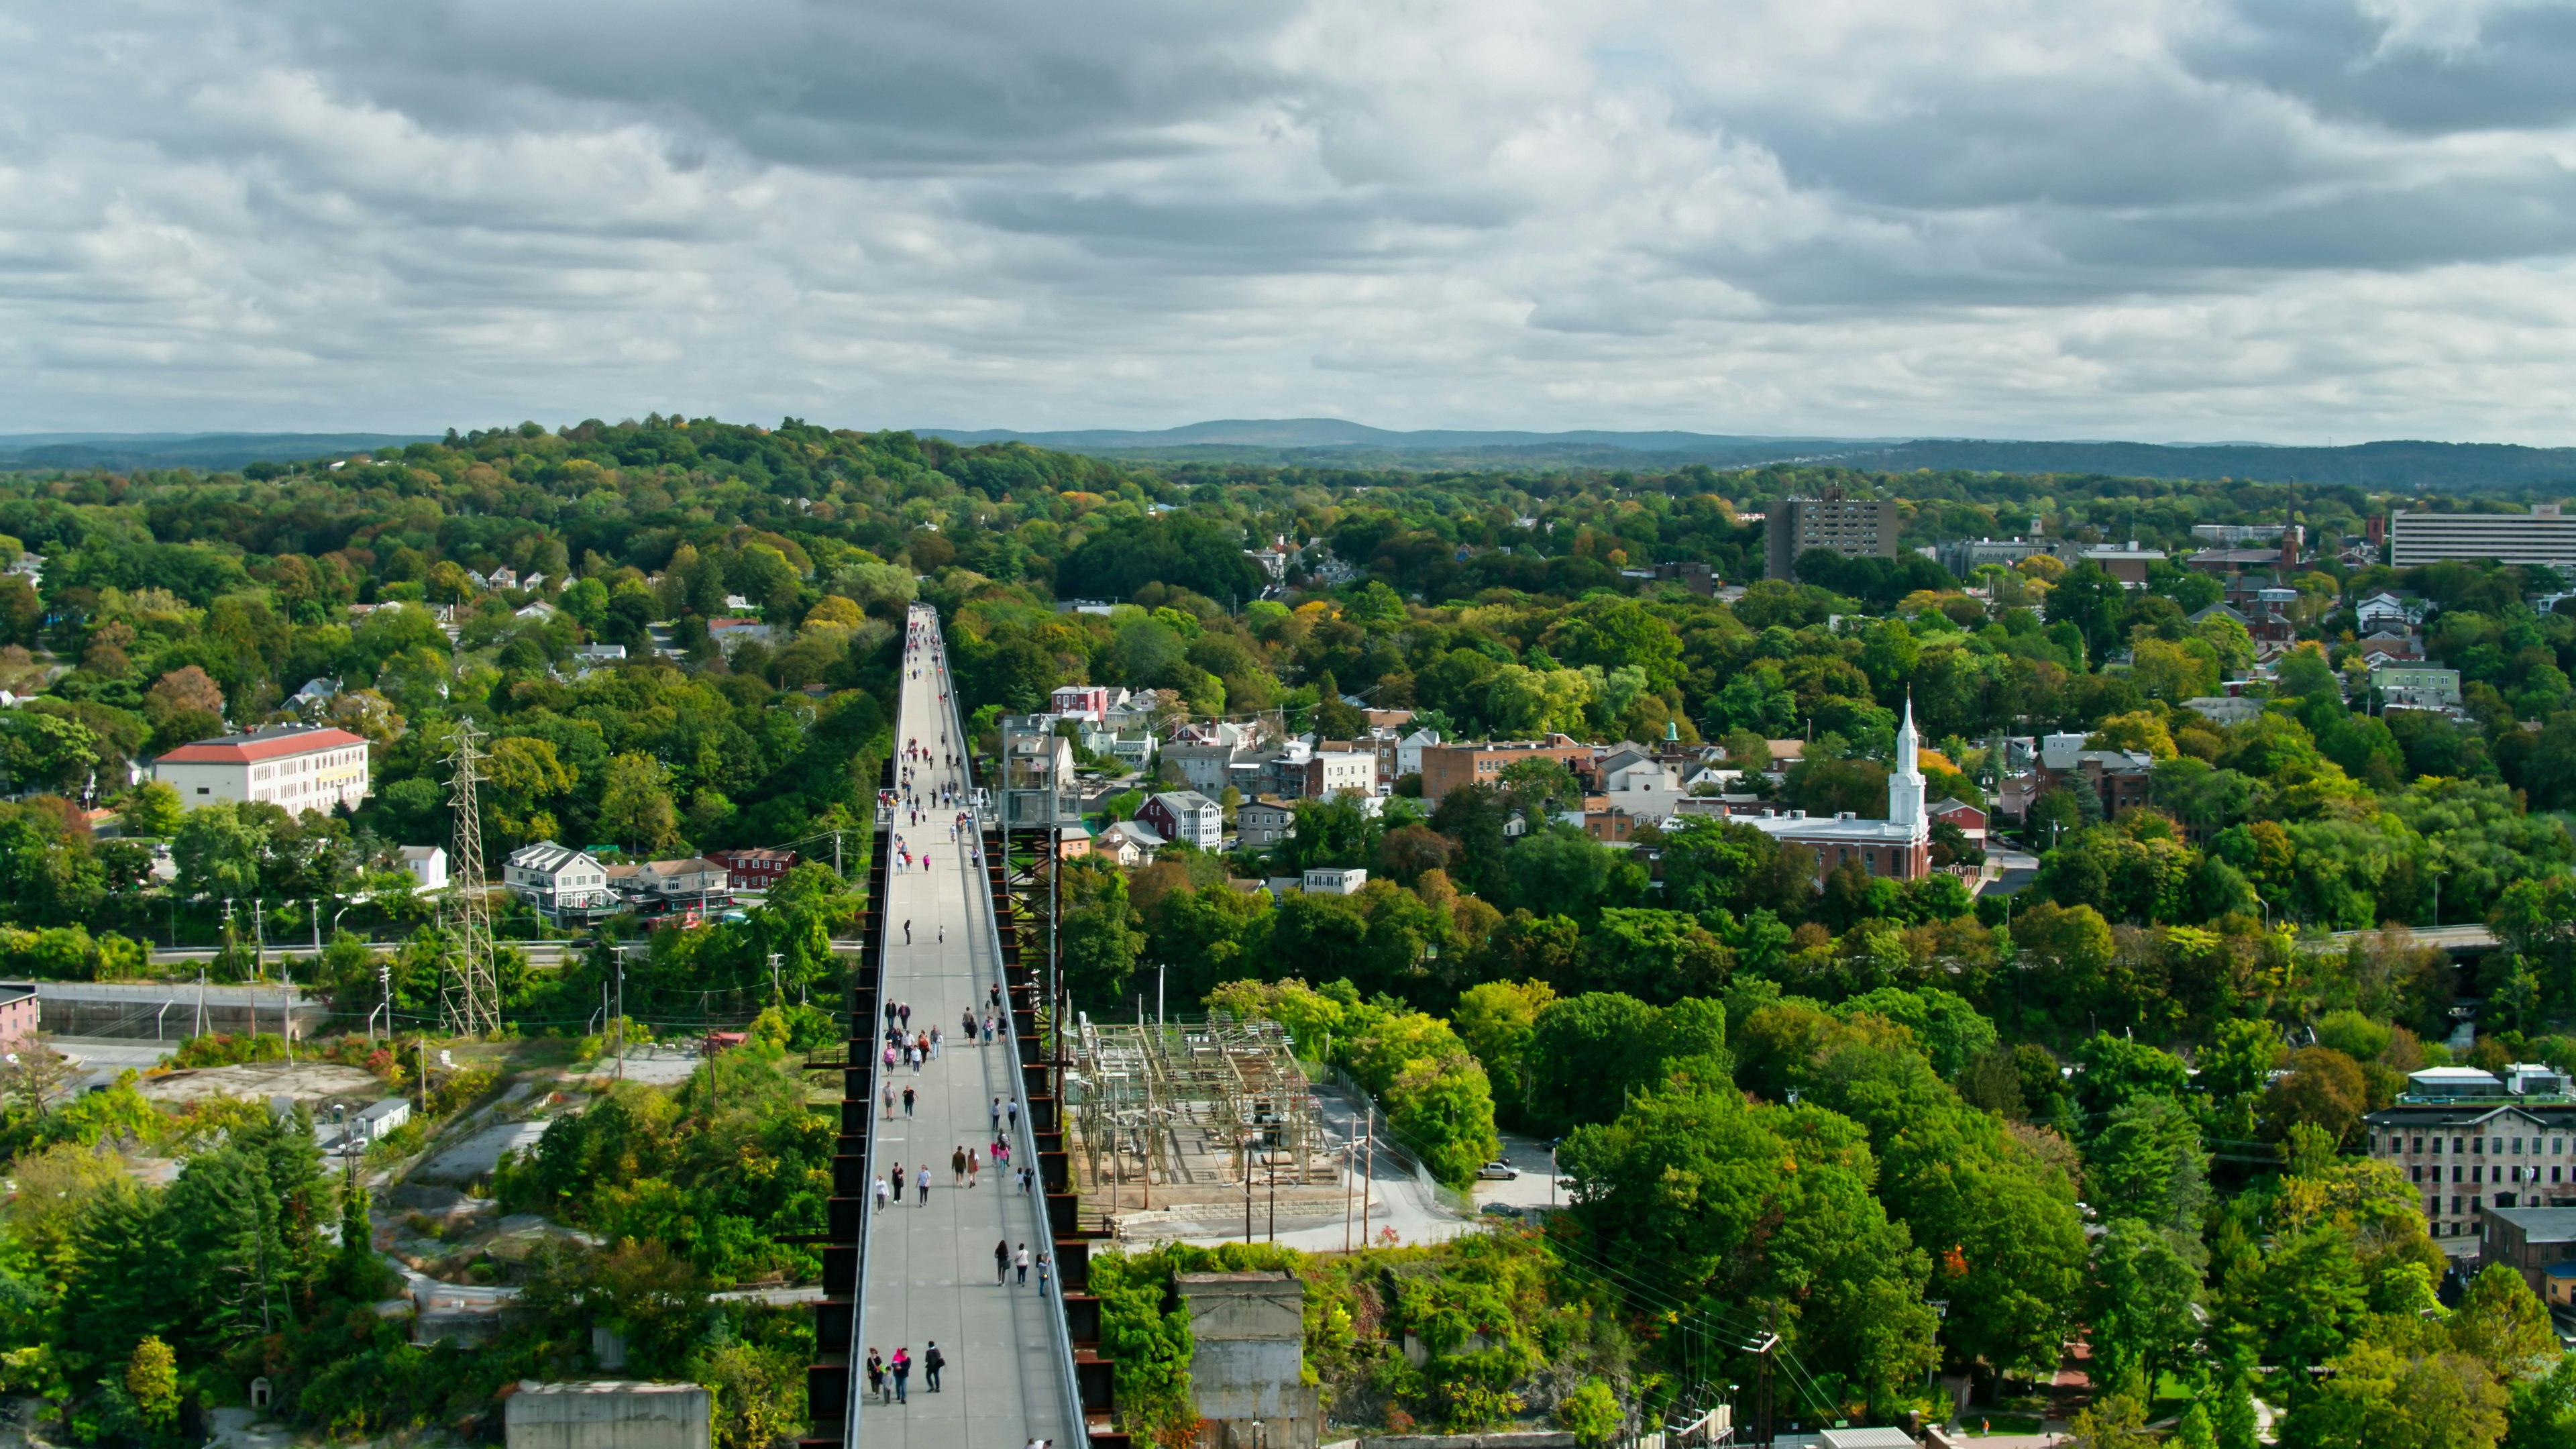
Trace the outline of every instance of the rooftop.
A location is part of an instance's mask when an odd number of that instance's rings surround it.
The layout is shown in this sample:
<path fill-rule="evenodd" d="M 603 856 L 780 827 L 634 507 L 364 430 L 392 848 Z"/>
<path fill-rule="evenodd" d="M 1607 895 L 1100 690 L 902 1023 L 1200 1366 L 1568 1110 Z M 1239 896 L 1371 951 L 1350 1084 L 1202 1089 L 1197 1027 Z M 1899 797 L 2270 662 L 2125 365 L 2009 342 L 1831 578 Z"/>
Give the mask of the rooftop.
<path fill-rule="evenodd" d="M 158 756 L 159 763 L 246 763 L 298 756 L 323 750 L 365 745 L 363 738 L 336 728 L 296 725 L 280 726 L 183 745 Z"/>
<path fill-rule="evenodd" d="M 2503 1208 L 2490 1206 L 2487 1210 L 2490 1217 L 2504 1220 L 2522 1229 L 2527 1242 L 2576 1242 L 2576 1208 Z"/>

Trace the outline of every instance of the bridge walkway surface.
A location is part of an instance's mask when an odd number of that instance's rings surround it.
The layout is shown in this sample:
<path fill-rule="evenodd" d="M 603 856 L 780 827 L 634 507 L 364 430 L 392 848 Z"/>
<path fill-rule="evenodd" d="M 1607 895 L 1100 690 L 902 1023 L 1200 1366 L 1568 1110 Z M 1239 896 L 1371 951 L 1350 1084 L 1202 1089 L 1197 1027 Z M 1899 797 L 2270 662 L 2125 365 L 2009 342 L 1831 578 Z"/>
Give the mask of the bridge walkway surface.
<path fill-rule="evenodd" d="M 883 951 L 874 1022 L 853 1025 L 854 1038 L 873 1028 L 878 1099 L 865 1158 L 869 1204 L 860 1260 L 861 1300 L 849 1359 L 854 1414 L 839 1425 L 842 1443 L 878 1449 L 1021 1449 L 1033 1439 L 1070 1449 L 1084 1445 L 1062 1307 L 1038 1260 L 1053 1249 L 1035 1142 L 1025 1105 L 1016 1030 L 1007 1020 L 989 1045 L 964 1027 L 994 1012 L 1005 976 L 967 768 L 968 747 L 952 700 L 935 612 L 917 608 L 911 615 L 898 717 L 891 820 L 878 834 L 884 885 L 878 914 Z M 920 1068 L 882 1066 L 886 1003 L 910 1007 L 907 1037 L 939 1028 L 944 1041 Z M 902 1403 L 868 1394 L 862 1366 L 871 1347 L 890 1364 L 900 1349 L 914 1361 Z M 899 1201 L 873 1206 L 875 1183 L 899 1171 L 907 1177 Z M 984 1163 L 969 1187 L 956 1181 L 952 1157 L 968 1148 Z M 946 1361 L 935 1392 L 922 1365 L 934 1342 Z M 991 1149 L 998 1136 L 1010 1143 L 1010 1169 L 995 1167 Z M 997 1274 L 995 1245 L 1006 1244 L 1013 1266 Z M 1016 1261 L 1024 1248 L 1031 1266 L 1022 1282 Z M 889 1087 L 896 1101 L 890 1115 L 880 1107 Z M 1006 1104 L 997 1131 L 992 1104 Z"/>

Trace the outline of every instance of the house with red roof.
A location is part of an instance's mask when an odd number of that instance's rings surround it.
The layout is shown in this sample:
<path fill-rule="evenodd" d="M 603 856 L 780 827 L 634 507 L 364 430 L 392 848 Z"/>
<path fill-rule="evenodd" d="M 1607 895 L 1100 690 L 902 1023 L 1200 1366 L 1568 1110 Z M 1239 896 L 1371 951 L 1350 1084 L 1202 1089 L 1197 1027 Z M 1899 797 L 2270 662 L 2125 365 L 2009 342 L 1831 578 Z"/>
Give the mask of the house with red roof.
<path fill-rule="evenodd" d="M 326 813 L 342 805 L 354 809 L 370 791 L 368 744 L 362 737 L 336 728 L 290 724 L 188 744 L 166 752 L 152 762 L 153 778 L 173 786 L 186 809 L 223 801 L 272 803 L 294 814 L 309 810 Z"/>

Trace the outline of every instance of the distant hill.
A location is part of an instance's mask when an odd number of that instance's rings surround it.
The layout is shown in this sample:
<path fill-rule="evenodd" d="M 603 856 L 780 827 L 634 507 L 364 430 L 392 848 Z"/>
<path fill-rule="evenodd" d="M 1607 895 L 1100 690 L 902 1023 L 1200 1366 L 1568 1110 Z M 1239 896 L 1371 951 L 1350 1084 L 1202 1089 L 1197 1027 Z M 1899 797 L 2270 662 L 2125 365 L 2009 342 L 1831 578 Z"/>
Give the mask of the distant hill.
<path fill-rule="evenodd" d="M 1335 418 L 1217 420 L 1161 430 L 1075 430 L 1044 432 L 919 428 L 912 431 L 967 444 L 1019 441 L 1033 446 L 1143 461 L 1221 460 L 1326 466 L 1399 467 L 1629 466 L 1694 462 L 1733 468 L 1903 442 L 1899 439 L 1862 440 L 1586 430 L 1552 433 L 1500 430 L 1384 430 Z"/>
<path fill-rule="evenodd" d="M 1135 461 L 1230 461 L 1317 466 L 1424 468 L 1671 467 L 1697 462 L 1718 468 L 1744 468 L 1783 462 L 1816 462 L 1894 473 L 1919 469 L 2076 474 L 2339 484 L 2413 492 L 2576 492 L 2576 449 L 2388 440 L 2330 448 L 2231 443 L 2172 445 L 2126 442 L 2044 442 L 1972 439 L 1847 439 L 1592 430 L 1552 433 L 1452 430 L 1392 431 L 1336 419 L 1214 420 L 1165 430 L 1082 430 L 1043 432 L 922 428 L 913 431 L 969 444 L 1008 441 Z"/>
<path fill-rule="evenodd" d="M 282 433 L 133 434 L 63 433 L 0 435 L 0 470 L 113 470 L 186 467 L 212 471 L 238 469 L 254 461 L 290 462 L 303 459 L 374 451 L 422 441 L 437 441 L 437 435 Z"/>

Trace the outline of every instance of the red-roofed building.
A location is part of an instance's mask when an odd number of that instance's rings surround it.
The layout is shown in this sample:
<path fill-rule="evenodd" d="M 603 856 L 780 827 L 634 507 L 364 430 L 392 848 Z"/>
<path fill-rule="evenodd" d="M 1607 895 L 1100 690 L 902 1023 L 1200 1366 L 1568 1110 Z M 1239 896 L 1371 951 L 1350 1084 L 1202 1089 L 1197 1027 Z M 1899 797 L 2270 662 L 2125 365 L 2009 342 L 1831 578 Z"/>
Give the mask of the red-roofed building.
<path fill-rule="evenodd" d="M 368 747 L 365 739 L 341 729 L 288 725 L 184 745 L 164 753 L 153 762 L 153 777 L 176 788 L 183 807 L 192 808 L 221 801 L 271 803 L 296 814 L 309 809 L 326 813 L 338 806 L 356 807 L 370 791 Z"/>

